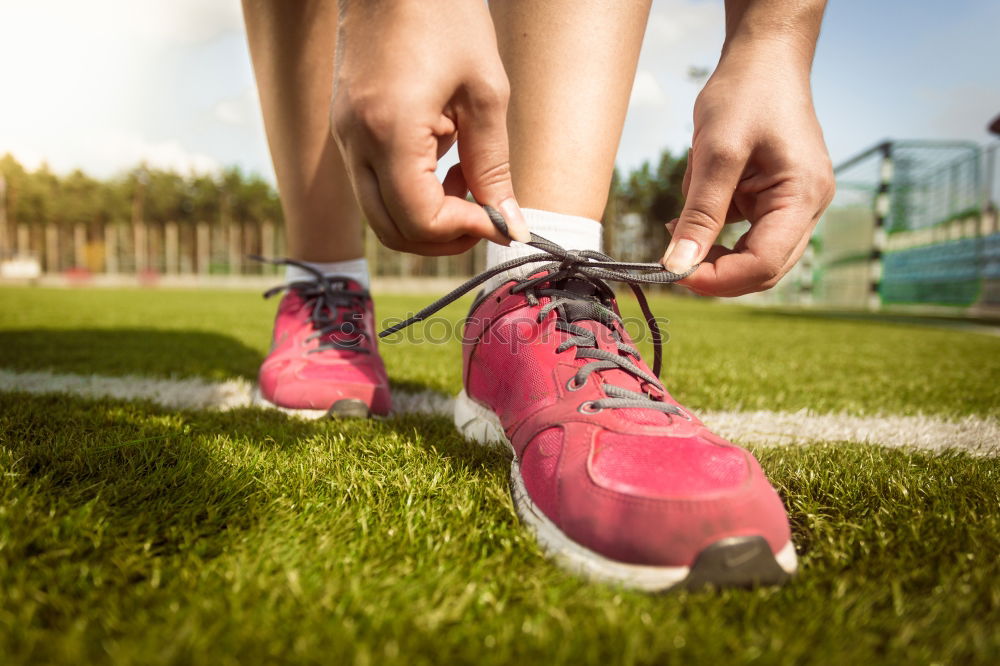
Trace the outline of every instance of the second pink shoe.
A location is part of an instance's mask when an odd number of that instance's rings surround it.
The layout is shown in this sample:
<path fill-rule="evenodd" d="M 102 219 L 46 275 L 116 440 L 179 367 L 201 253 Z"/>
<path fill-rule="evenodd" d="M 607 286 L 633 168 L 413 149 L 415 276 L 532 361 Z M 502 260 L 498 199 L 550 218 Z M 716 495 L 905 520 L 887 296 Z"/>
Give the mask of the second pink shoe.
<path fill-rule="evenodd" d="M 391 409 L 391 399 L 386 371 L 378 351 L 374 328 L 374 309 L 370 294 L 355 281 L 345 277 L 326 276 L 299 262 L 286 259 L 271 263 L 296 265 L 316 274 L 314 280 L 278 286 L 265 293 L 266 298 L 285 290 L 276 315 L 271 349 L 259 372 L 259 389 L 264 399 L 280 407 L 298 410 L 322 410 L 333 417 L 363 417 L 388 414 Z"/>

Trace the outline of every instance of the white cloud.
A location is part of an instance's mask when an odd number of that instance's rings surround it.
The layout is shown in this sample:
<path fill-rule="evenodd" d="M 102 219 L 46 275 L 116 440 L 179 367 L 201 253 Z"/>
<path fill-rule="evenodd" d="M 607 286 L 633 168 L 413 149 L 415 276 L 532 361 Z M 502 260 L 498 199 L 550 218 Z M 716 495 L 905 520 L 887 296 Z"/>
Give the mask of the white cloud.
<path fill-rule="evenodd" d="M 79 167 L 105 175 L 145 159 L 157 164 L 204 170 L 217 163 L 234 163 L 269 175 L 267 151 L 242 30 L 238 0 L 0 0 L 0 62 L 4 63 L 0 86 L 0 154 L 9 150 L 32 166 L 45 160 L 58 169 Z M 839 159 L 887 136 L 987 138 L 983 126 L 1000 108 L 998 72 L 989 56 L 989 31 L 996 23 L 997 3 L 980 2 L 979 7 L 940 11 L 955 21 L 938 21 L 923 43 L 910 36 L 858 42 L 853 32 L 867 10 L 849 3 L 829 3 L 827 45 L 818 55 L 817 102 L 830 147 Z M 700 86 L 688 78 L 689 67 L 714 67 L 724 35 L 723 0 L 657 0 L 653 4 L 618 158 L 619 165 L 626 169 L 656 158 L 664 147 L 680 154 L 689 145 L 692 129 L 691 110 Z M 875 62 L 895 66 L 892 81 L 880 80 Z"/>
<path fill-rule="evenodd" d="M 659 109 L 665 106 L 667 102 L 667 97 L 653 73 L 647 70 L 638 70 L 633 85 L 629 104 L 630 108 L 648 107 Z"/>
<path fill-rule="evenodd" d="M 653 4 L 647 28 L 644 51 L 648 53 L 660 49 L 667 49 L 675 55 L 678 47 L 692 48 L 697 51 L 703 51 L 707 46 L 711 51 L 721 47 L 725 16 L 722 2 L 706 2 L 702 0 L 660 0 Z"/>
<path fill-rule="evenodd" d="M 132 165 L 144 162 L 150 167 L 176 171 L 180 173 L 217 173 L 221 167 L 213 157 L 188 149 L 177 140 L 149 141 L 135 134 L 121 133 L 93 137 L 90 147 L 84 146 L 86 154 L 103 153 L 105 165 L 101 170 L 105 172 L 113 171 L 123 165 Z"/>
<path fill-rule="evenodd" d="M 56 172 L 67 172 L 81 167 L 93 176 L 106 177 L 143 162 L 154 168 L 174 170 L 183 173 L 214 173 L 219 171 L 220 165 L 216 158 L 189 148 L 176 139 L 151 141 L 136 133 L 128 130 L 102 129 L 103 130 L 77 134 L 70 143 L 54 142 L 43 143 L 36 140 L 0 139 L 0 153 L 10 151 L 26 168 L 35 169 L 44 162 Z"/>
<path fill-rule="evenodd" d="M 694 0 L 660 0 L 653 3 L 617 161 L 620 167 L 627 169 L 637 166 L 644 160 L 655 161 L 662 150 L 667 147 L 674 152 L 683 152 L 690 143 L 692 129 L 691 112 L 700 86 L 689 80 L 688 71 L 691 66 L 714 67 L 724 36 L 724 10 L 721 2 L 705 2 Z"/>
<path fill-rule="evenodd" d="M 197 109 L 191 110 L 191 92 L 206 87 L 204 67 L 173 79 L 165 63 L 177 62 L 180 57 L 206 64 L 217 63 L 219 55 L 212 50 L 212 41 L 243 29 L 239 3 L 234 0 L 221 1 L 178 0 L 164 1 L 86 0 L 36 0 L 30 3 L 0 2 L 0 62 L 5 63 L 3 74 L 4 103 L 0 105 L 0 153 L 9 151 L 32 167 L 44 160 L 57 170 L 80 168 L 104 176 L 143 161 L 155 166 L 207 172 L 218 168 L 218 159 L 190 147 L 199 141 L 188 130 L 197 122 Z M 219 101 L 216 117 L 253 126 L 253 118 L 247 110 L 253 90 L 236 99 Z M 170 124 L 149 118 L 149 100 L 156 100 Z M 211 101 L 202 113 L 211 118 Z"/>
<path fill-rule="evenodd" d="M 144 2 L 124 2 L 120 0 L 104 0 L 120 8 L 124 5 L 130 8 L 128 17 L 140 37 L 170 43 L 187 44 L 209 41 L 227 32 L 242 31 L 243 25 L 240 3 L 236 0 L 173 0 L 166 2 L 148 0 Z"/>
<path fill-rule="evenodd" d="M 261 125 L 260 110 L 256 86 L 249 86 L 239 96 L 222 100 L 217 103 L 212 111 L 217 119 L 225 124 L 244 127 Z"/>
<path fill-rule="evenodd" d="M 32 0 L 32 2 L 5 2 L 0 9 L 0 33 L 9 46 L 11 38 L 18 44 L 36 41 L 57 46 L 67 37 L 72 43 L 84 43 L 99 49 L 109 43 L 139 43 L 147 45 L 188 44 L 208 41 L 224 33 L 243 30 L 240 4 L 235 0 L 137 0 L 133 1 L 121 0 Z"/>

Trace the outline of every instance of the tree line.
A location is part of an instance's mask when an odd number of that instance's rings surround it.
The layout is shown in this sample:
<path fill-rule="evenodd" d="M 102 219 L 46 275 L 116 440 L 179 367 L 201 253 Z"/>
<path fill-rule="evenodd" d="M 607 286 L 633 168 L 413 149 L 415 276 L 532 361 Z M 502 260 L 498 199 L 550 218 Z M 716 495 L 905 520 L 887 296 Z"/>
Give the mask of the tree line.
<path fill-rule="evenodd" d="M 108 179 L 96 179 L 77 169 L 65 175 L 56 174 L 45 164 L 34 170 L 27 169 L 8 153 L 0 159 L 0 173 L 3 177 L 5 193 L 2 202 L 8 224 L 56 225 L 126 223 L 139 219 L 151 223 L 181 223 L 241 221 L 281 223 L 281 210 L 276 190 L 257 174 L 246 174 L 237 167 L 231 167 L 216 175 L 197 174 L 186 175 L 141 165 Z"/>
<path fill-rule="evenodd" d="M 230 167 L 217 174 L 185 174 L 141 165 L 107 179 L 96 179 L 77 169 L 61 176 L 44 165 L 30 171 L 8 154 L 0 158 L 0 170 L 5 186 L 5 195 L 1 201 L 8 225 L 86 225 L 125 224 L 138 220 L 154 224 L 169 222 L 223 224 L 231 221 L 282 224 L 282 215 L 278 195 L 272 185 L 258 175 L 245 173 L 237 167 Z M 629 243 L 637 241 L 654 248 L 664 248 L 667 237 L 663 224 L 678 216 L 683 205 L 682 185 L 687 156 L 664 151 L 656 163 L 647 162 L 624 173 L 615 168 L 604 218 L 607 248 L 612 251 L 622 250 L 617 242 L 623 235 L 622 220 L 630 213 L 636 213 L 641 226 L 639 239 L 629 236 Z M 647 259 L 653 259 L 656 252 L 651 250 Z"/>

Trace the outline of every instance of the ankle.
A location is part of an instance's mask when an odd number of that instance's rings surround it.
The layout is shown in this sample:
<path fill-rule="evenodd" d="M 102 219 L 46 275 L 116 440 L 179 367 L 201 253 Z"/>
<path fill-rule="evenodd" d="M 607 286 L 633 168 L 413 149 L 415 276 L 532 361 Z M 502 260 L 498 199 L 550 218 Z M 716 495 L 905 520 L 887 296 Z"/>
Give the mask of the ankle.
<path fill-rule="evenodd" d="M 365 289 L 370 289 L 370 277 L 367 259 L 363 257 L 353 259 L 331 262 L 308 262 L 304 261 L 298 262 L 326 276 L 342 276 L 347 277 L 357 282 Z M 299 266 L 287 264 L 285 272 L 285 283 L 311 281 L 316 279 L 315 274 Z"/>
<path fill-rule="evenodd" d="M 602 228 L 600 222 L 587 218 L 535 209 L 523 209 L 529 230 L 567 249 L 574 250 L 601 250 L 602 240 Z M 485 267 L 490 268 L 515 258 L 537 253 L 536 249 L 521 243 L 513 243 L 509 246 L 503 246 L 488 241 Z M 505 272 L 489 280 L 484 286 L 487 292 L 492 291 L 508 280 L 529 274 L 536 269 L 530 265 Z"/>

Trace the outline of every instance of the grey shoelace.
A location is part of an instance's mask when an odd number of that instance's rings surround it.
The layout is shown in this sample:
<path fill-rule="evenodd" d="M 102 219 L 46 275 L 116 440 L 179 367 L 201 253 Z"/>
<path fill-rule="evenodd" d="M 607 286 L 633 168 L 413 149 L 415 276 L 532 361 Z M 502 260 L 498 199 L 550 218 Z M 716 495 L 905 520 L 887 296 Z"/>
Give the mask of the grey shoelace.
<path fill-rule="evenodd" d="M 329 349 L 346 350 L 362 353 L 371 353 L 371 346 L 368 342 L 368 335 L 361 320 L 364 315 L 364 304 L 369 298 L 368 291 L 361 289 L 353 290 L 347 288 L 347 279 L 325 275 L 304 263 L 290 259 L 270 259 L 254 255 L 250 259 L 276 265 L 294 265 L 315 275 L 315 280 L 278 285 L 263 293 L 264 298 L 269 298 L 283 291 L 295 290 L 312 309 L 308 317 L 316 332 L 306 340 L 320 339 L 320 344 L 307 353 L 314 353 Z"/>
<path fill-rule="evenodd" d="M 658 381 L 662 360 L 662 335 L 640 285 L 673 283 L 691 274 L 697 266 L 682 274 L 673 273 L 657 263 L 620 262 L 601 252 L 568 250 L 532 232 L 528 245 L 540 249 L 539 253 L 516 258 L 493 267 L 474 277 L 406 320 L 379 332 L 379 337 L 385 337 L 426 318 L 503 272 L 533 263 L 540 264 L 532 273 L 545 272 L 537 277 L 518 278 L 510 293 L 524 292 L 530 305 L 538 305 L 542 296 L 551 300 L 539 310 L 537 317 L 539 324 L 555 309 L 559 315 L 554 328 L 570 336 L 557 347 L 557 353 L 576 348 L 576 359 L 593 359 L 581 367 L 567 385 L 567 391 L 579 390 L 592 373 L 612 369 L 622 370 L 661 393 L 657 395 L 630 390 L 604 382 L 603 389 L 608 397 L 580 404 L 579 411 L 589 413 L 615 408 L 641 408 L 689 418 L 680 408 L 662 401 L 663 385 Z M 639 352 L 623 341 L 619 332 L 624 323 L 609 305 L 615 294 L 604 280 L 627 283 L 632 290 L 649 327 L 654 347 L 653 376 L 638 366 Z M 617 354 L 600 348 L 595 333 L 573 323 L 584 320 L 597 321 L 608 328 L 617 346 Z M 499 211 L 485 207 L 494 225 L 509 238 L 507 226 Z"/>

